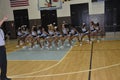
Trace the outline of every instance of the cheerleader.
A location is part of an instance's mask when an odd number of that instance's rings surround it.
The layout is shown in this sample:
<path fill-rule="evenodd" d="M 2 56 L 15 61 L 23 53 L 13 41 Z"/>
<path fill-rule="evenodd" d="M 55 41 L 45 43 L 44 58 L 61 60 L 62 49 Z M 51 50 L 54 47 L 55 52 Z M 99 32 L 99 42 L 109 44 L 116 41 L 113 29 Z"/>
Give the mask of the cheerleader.
<path fill-rule="evenodd" d="M 15 47 L 19 47 L 19 45 L 25 45 L 25 39 L 28 34 L 27 28 L 23 25 L 23 27 L 22 25 L 19 29 L 18 27 L 18 34 L 17 32 L 18 38 L 18 45 Z"/>
<path fill-rule="evenodd" d="M 82 41 L 85 36 L 87 36 L 89 40 L 89 41 L 91 44 L 90 35 L 89 29 L 88 31 L 84 22 L 82 25 L 81 31 L 82 29 L 80 41 L 80 47 L 82 45 Z"/>
<path fill-rule="evenodd" d="M 69 38 L 68 38 L 70 46 L 72 47 L 72 43 L 71 43 L 74 38 L 77 38 L 78 42 L 79 40 L 79 34 L 77 30 L 72 26 L 71 27 L 69 33 Z"/>
<path fill-rule="evenodd" d="M 34 46 L 34 44 L 37 38 L 37 35 L 36 26 L 32 26 L 30 38 L 31 48 L 30 48 L 31 50 Z"/>
<path fill-rule="evenodd" d="M 42 43 L 43 48 L 42 46 L 43 49 L 45 47 L 45 43 L 47 43 L 47 39 L 49 34 L 47 33 L 43 27 L 42 26 L 42 31 L 41 38 L 43 45 Z"/>
<path fill-rule="evenodd" d="M 91 21 L 90 24 L 90 35 L 92 38 L 93 41 L 97 33 L 97 30 L 95 29 L 95 25 L 93 21 Z"/>
<path fill-rule="evenodd" d="M 37 31 L 37 35 L 41 37 L 42 31 L 42 27 L 38 27 Z"/>
<path fill-rule="evenodd" d="M 95 26 L 96 32 L 96 38 L 98 43 L 99 41 L 98 37 L 100 34 L 101 38 L 103 38 L 102 31 L 100 27 L 98 21 Z"/>
<path fill-rule="evenodd" d="M 59 50 L 59 46 L 58 45 L 62 35 L 61 35 L 60 31 L 59 31 L 57 26 L 55 26 L 54 29 L 54 34 L 55 32 L 54 39 L 54 43 L 57 49 L 58 50 Z"/>
<path fill-rule="evenodd" d="M 35 42 L 37 41 L 38 43 L 37 30 L 36 26 L 32 26 L 30 33 L 26 38 L 26 41 L 29 41 L 30 45 L 29 51 L 30 50 L 35 47 Z"/>
<path fill-rule="evenodd" d="M 68 29 L 64 27 L 66 26 L 63 24 L 62 25 L 62 35 L 61 39 L 62 45 L 60 48 L 64 48 L 64 43 L 65 41 L 68 37 Z"/>
<path fill-rule="evenodd" d="M 21 42 L 21 38 L 22 40 L 21 36 L 23 35 L 21 28 L 22 27 L 19 27 L 17 33 L 17 46 L 15 47 L 19 47 L 21 44 L 20 45 Z"/>
<path fill-rule="evenodd" d="M 48 50 L 50 48 L 52 48 L 52 43 L 54 39 L 54 33 L 55 35 L 54 30 L 54 28 L 52 24 L 48 25 L 48 32 L 49 36 L 47 38 L 48 44 L 48 48 L 47 46 Z"/>
<path fill-rule="evenodd" d="M 29 33 L 28 29 L 24 27 L 22 33 L 23 33 L 22 37 L 24 44 L 23 43 L 23 48 L 26 48 L 26 43 L 27 45 L 26 38 L 29 34 Z"/>

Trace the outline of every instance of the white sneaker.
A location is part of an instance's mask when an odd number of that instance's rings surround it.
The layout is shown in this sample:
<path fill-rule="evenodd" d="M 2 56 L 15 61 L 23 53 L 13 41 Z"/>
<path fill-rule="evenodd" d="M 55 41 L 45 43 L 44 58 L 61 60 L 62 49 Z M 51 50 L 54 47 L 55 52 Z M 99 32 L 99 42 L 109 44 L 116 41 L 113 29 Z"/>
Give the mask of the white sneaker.
<path fill-rule="evenodd" d="M 45 48 L 48 50 L 51 48 L 47 47 Z"/>
<path fill-rule="evenodd" d="M 56 49 L 59 50 L 59 48 Z"/>
<path fill-rule="evenodd" d="M 17 46 L 17 48 L 21 46 L 17 45 L 16 48 Z"/>
<path fill-rule="evenodd" d="M 28 46 L 23 46 L 23 49 L 26 49 L 27 47 Z"/>
<path fill-rule="evenodd" d="M 23 45 L 23 42 L 20 42 L 20 45 Z"/>
<path fill-rule="evenodd" d="M 101 40 L 97 40 L 97 43 L 101 42 L 99 41 Z"/>
<path fill-rule="evenodd" d="M 38 48 L 40 46 L 36 44 L 35 47 Z"/>
<path fill-rule="evenodd" d="M 82 46 L 82 43 L 80 43 L 80 46 Z"/>
<path fill-rule="evenodd" d="M 33 48 L 36 48 L 36 46 L 33 46 Z"/>
<path fill-rule="evenodd" d="M 59 47 L 62 49 L 65 47 L 63 46 Z"/>
<path fill-rule="evenodd" d="M 89 41 L 90 44 L 92 44 L 92 41 Z"/>
<path fill-rule="evenodd" d="M 71 49 L 73 46 L 70 46 Z"/>
<path fill-rule="evenodd" d="M 34 48 L 29 48 L 29 50 L 32 50 Z"/>
<path fill-rule="evenodd" d="M 67 46 L 70 46 L 70 44 L 67 44 Z"/>

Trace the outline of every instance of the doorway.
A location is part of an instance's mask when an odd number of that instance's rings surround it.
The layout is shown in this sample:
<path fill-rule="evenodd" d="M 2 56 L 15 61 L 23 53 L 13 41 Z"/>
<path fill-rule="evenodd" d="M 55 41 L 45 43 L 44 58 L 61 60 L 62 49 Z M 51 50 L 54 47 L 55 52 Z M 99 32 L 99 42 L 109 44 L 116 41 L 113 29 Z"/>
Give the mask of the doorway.
<path fill-rule="evenodd" d="M 49 30 L 48 29 L 47 25 L 55 23 L 56 26 L 57 24 L 57 14 L 56 10 L 41 10 L 41 20 L 42 24 L 41 22 L 42 26 L 43 28 L 44 26 L 45 30 Z"/>
<path fill-rule="evenodd" d="M 119 18 L 120 14 L 120 10 L 119 3 L 117 0 L 111 1 L 112 0 L 108 1 L 110 0 L 106 1 L 105 2 L 105 31 L 108 32 L 113 32 L 120 31 L 120 16 Z"/>
<path fill-rule="evenodd" d="M 88 26 L 89 22 L 89 16 L 88 3 L 85 3 L 81 4 L 74 4 L 70 6 L 71 12 L 71 19 L 72 23 L 71 21 L 72 25 L 76 26 L 80 26 L 82 23 L 86 23 Z"/>
<path fill-rule="evenodd" d="M 23 25 L 27 25 L 28 29 L 29 28 L 29 24 L 28 11 L 27 9 L 23 9 L 21 10 L 13 10 L 14 17 L 14 21 L 15 27 L 17 30 L 18 28 L 19 27 Z"/>

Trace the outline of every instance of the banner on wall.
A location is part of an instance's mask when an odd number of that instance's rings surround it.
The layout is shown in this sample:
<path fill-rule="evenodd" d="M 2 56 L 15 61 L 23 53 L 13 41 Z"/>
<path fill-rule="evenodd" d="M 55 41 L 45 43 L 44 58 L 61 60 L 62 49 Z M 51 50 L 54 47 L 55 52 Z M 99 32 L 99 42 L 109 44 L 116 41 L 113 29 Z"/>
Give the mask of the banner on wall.
<path fill-rule="evenodd" d="M 29 0 L 10 0 L 10 6 L 13 7 L 18 7 L 25 6 L 29 6 Z"/>

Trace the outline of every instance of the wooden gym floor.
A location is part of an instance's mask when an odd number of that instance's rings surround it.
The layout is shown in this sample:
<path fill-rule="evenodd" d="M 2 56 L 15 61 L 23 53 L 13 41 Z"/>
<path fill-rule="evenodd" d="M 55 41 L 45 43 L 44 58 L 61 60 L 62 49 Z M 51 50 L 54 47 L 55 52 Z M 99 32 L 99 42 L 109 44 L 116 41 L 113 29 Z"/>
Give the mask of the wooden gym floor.
<path fill-rule="evenodd" d="M 120 40 L 113 40 L 111 41 L 102 41 L 98 43 L 96 42 L 91 43 L 93 44 L 89 44 L 85 42 L 84 42 L 82 46 L 78 46 L 79 44 L 80 43 L 76 43 L 76 45 L 68 51 L 64 57 L 59 61 L 8 61 L 8 77 L 11 77 L 12 79 L 13 80 L 120 80 Z M 15 45 L 16 47 L 16 42 L 17 41 L 14 40 L 6 42 L 7 52 L 8 55 L 11 52 L 16 50 Z"/>

